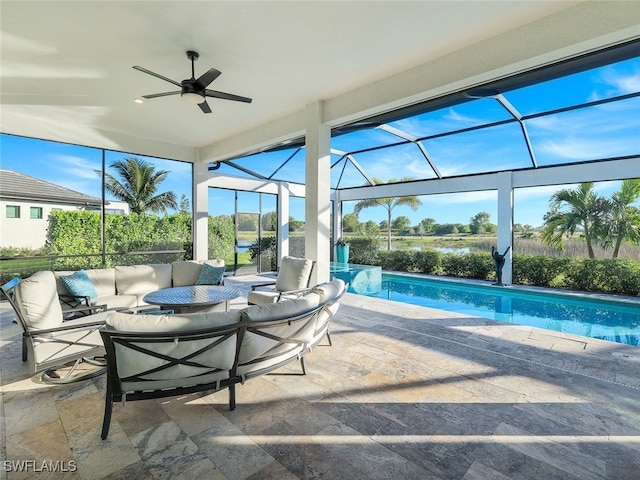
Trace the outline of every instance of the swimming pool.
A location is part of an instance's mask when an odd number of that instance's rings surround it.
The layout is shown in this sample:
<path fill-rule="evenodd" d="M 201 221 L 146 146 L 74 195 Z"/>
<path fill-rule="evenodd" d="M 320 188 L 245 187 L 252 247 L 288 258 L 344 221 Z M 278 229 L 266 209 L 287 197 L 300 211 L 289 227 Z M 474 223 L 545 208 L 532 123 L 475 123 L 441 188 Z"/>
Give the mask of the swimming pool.
<path fill-rule="evenodd" d="M 507 287 L 475 285 L 465 283 L 430 279 L 414 276 L 382 273 L 382 290 L 371 296 L 480 317 L 498 321 L 531 326 L 626 344 L 640 346 L 640 304 L 634 304 L 568 295 L 517 290 Z"/>

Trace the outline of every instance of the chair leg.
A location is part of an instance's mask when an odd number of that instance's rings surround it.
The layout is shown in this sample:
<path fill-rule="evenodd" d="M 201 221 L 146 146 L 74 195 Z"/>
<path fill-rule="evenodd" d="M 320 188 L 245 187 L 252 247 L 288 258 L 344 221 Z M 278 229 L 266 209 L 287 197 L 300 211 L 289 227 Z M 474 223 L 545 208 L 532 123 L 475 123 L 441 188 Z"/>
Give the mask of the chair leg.
<path fill-rule="evenodd" d="M 106 372 L 107 368 L 102 362 L 80 358 L 76 360 L 70 368 L 69 366 L 69 371 L 62 377 L 58 376 L 57 369 L 61 368 L 64 366 L 55 367 L 45 370 L 41 376 L 41 382 L 49 384 L 68 384 L 90 379 L 99 376 Z M 83 374 L 73 375 L 76 369 L 83 361 L 95 365 L 101 366 L 103 367 Z"/>
<path fill-rule="evenodd" d="M 229 402 L 230 410 L 234 410 L 236 407 L 235 386 L 235 384 L 231 384 L 228 388 L 229 388 Z"/>
<path fill-rule="evenodd" d="M 305 357 L 301 357 L 300 359 L 302 370 L 302 374 L 305 375 L 306 375 Z"/>
<path fill-rule="evenodd" d="M 326 335 L 327 339 L 329 343 L 329 346 L 333 346 L 329 330 L 327 330 Z"/>
<path fill-rule="evenodd" d="M 22 361 L 25 362 L 26 362 L 28 358 L 27 339 L 25 336 L 23 336 L 22 341 Z"/>
<path fill-rule="evenodd" d="M 105 408 L 103 422 L 101 437 L 102 441 L 106 439 L 109 432 L 111 418 L 113 406 L 113 398 L 108 384 L 105 399 Z"/>

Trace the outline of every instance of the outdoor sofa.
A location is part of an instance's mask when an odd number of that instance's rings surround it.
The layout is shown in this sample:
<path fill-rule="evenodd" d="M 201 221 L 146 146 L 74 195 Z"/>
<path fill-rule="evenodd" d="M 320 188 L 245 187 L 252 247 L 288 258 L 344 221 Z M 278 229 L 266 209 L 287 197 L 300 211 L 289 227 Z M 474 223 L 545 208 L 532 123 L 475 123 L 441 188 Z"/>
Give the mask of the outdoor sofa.
<path fill-rule="evenodd" d="M 87 377 L 74 375 L 74 369 L 85 359 L 103 355 L 104 349 L 98 330 L 104 323 L 109 310 L 120 309 L 138 310 L 146 305 L 142 298 L 151 291 L 174 286 L 194 285 L 205 281 L 211 284 L 219 283 L 224 269 L 224 260 L 209 260 L 205 262 L 185 261 L 163 264 L 139 265 L 81 271 L 82 275 L 77 272 L 38 271 L 26 279 L 14 279 L 2 286 L 2 290 L 14 309 L 18 322 L 23 329 L 22 350 L 22 361 L 29 361 L 30 370 L 34 373 L 43 371 L 42 380 L 49 383 L 80 380 Z M 56 370 L 70 362 L 76 361 L 75 367 L 70 369 L 63 378 L 59 379 Z M 66 282 L 78 290 L 70 291 L 63 281 L 65 277 L 81 278 L 76 285 Z M 210 309 L 226 309 L 224 303 Z M 92 289 L 91 294 L 87 293 L 86 288 Z"/>
<path fill-rule="evenodd" d="M 145 305 L 142 299 L 147 293 L 164 288 L 202 284 L 222 284 L 225 262 L 221 258 L 202 261 L 178 261 L 168 264 L 156 264 L 125 266 L 118 266 L 110 268 L 75 271 L 53 271 L 56 281 L 57 292 L 64 312 L 70 311 L 79 305 L 105 305 L 109 309 L 117 309 L 137 307 Z M 79 287 L 71 292 L 69 286 Z M 73 276 L 79 277 L 78 281 L 74 283 Z M 88 286 L 88 291 L 82 288 Z"/>
<path fill-rule="evenodd" d="M 107 316 L 105 326 L 99 330 L 104 342 L 108 367 L 104 417 L 101 438 L 105 439 L 109 432 L 113 402 L 142 400 L 187 394 L 197 392 L 229 389 L 229 407 L 234 410 L 236 404 L 235 385 L 254 377 L 268 373 L 288 363 L 301 360 L 302 374 L 306 373 L 304 358 L 328 333 L 329 321 L 336 311 L 340 300 L 346 289 L 343 280 L 337 279 L 330 282 L 312 287 L 295 299 L 289 299 L 274 303 L 250 306 L 242 310 L 203 313 L 151 315 L 113 312 Z"/>

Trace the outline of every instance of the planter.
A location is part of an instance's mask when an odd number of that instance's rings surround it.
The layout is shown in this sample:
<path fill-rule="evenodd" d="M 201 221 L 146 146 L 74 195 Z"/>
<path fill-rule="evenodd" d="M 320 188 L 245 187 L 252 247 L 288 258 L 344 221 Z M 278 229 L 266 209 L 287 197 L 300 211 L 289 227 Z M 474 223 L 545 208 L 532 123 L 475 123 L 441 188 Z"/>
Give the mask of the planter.
<path fill-rule="evenodd" d="M 348 263 L 349 259 L 349 245 L 337 245 L 336 248 L 337 262 L 342 263 Z"/>

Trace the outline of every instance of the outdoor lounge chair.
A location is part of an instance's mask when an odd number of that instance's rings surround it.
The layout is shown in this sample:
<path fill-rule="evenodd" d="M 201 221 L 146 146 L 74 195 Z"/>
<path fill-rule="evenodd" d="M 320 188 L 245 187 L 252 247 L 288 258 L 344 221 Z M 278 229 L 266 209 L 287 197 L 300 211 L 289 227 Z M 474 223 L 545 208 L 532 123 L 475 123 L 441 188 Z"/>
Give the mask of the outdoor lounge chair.
<path fill-rule="evenodd" d="M 91 313 L 87 316 L 63 322 L 63 313 L 57 293 L 55 275 L 50 271 L 41 271 L 24 280 L 15 278 L 0 287 L 14 309 L 17 321 L 23 329 L 22 348 L 22 361 L 29 361 L 30 370 L 34 373 L 42 371 L 41 380 L 46 383 L 69 383 L 94 377 L 105 372 L 104 363 L 101 358 L 105 352 L 99 329 L 103 325 L 107 314 L 106 309 L 96 306 L 87 307 Z M 87 369 L 78 367 L 83 363 L 92 365 Z M 56 372 L 65 368 L 65 374 Z"/>
<path fill-rule="evenodd" d="M 286 256 L 282 260 L 276 281 L 262 283 L 252 285 L 247 300 L 249 305 L 254 305 L 270 303 L 274 303 L 287 298 L 293 298 L 304 291 L 309 288 L 312 272 L 315 265 L 314 261 L 309 259 Z"/>

